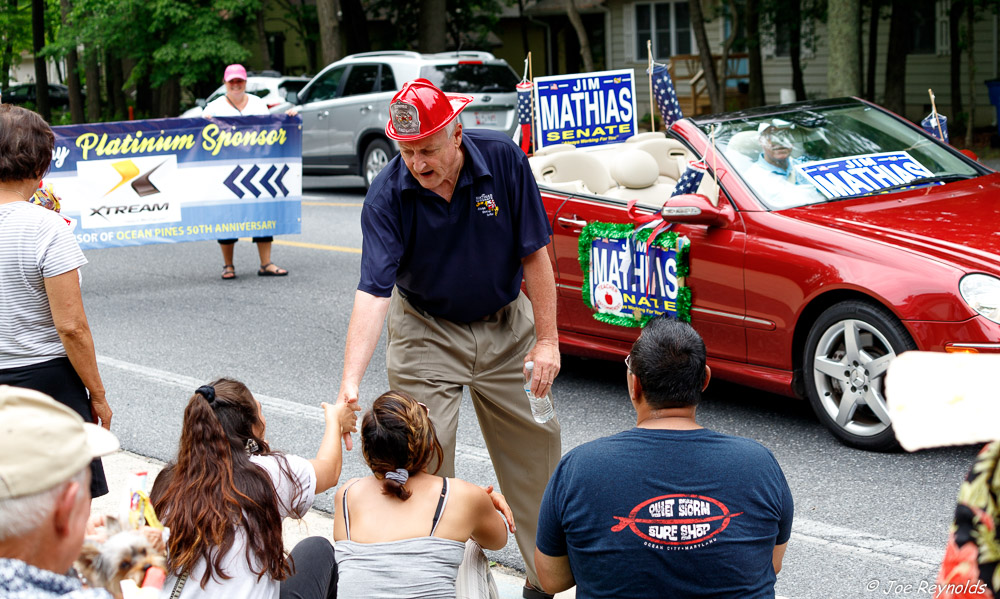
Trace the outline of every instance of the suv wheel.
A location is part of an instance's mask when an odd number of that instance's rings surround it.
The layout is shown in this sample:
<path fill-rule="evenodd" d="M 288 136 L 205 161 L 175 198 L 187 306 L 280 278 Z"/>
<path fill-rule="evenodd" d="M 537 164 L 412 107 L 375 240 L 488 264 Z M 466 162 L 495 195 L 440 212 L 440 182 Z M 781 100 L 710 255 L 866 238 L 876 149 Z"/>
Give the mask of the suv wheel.
<path fill-rule="evenodd" d="M 392 150 L 387 142 L 381 139 L 374 139 L 367 145 L 363 156 L 361 174 L 365 181 L 366 188 L 370 186 L 375 178 L 379 173 L 387 164 L 393 154 Z"/>

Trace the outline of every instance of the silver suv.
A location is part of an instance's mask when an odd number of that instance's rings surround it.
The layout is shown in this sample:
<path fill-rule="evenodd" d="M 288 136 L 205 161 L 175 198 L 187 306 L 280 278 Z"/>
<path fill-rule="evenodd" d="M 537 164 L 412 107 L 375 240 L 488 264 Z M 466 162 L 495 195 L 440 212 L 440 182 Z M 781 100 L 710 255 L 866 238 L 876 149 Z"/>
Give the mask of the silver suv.
<path fill-rule="evenodd" d="M 427 78 L 444 91 L 472 95 L 474 100 L 460 116 L 464 127 L 489 128 L 512 135 L 517 125 L 515 84 L 520 80 L 508 63 L 487 52 L 468 51 L 427 54 L 405 51 L 386 51 L 355 54 L 329 65 L 313 78 L 298 94 L 289 93 L 284 104 L 272 108 L 271 113 L 282 113 L 292 104 L 296 105 L 303 120 L 303 173 L 307 175 L 361 175 L 368 186 L 399 148 L 384 134 L 390 100 L 405 82 L 417 78 Z"/>

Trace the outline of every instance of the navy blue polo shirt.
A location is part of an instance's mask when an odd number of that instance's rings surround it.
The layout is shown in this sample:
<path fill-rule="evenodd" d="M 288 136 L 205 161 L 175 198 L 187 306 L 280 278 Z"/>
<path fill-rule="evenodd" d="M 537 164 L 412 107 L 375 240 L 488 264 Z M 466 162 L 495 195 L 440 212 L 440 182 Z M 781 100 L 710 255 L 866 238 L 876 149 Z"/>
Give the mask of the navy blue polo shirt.
<path fill-rule="evenodd" d="M 486 130 L 463 130 L 464 162 L 450 203 L 417 183 L 398 154 L 374 181 L 365 199 L 361 217 L 363 237 L 360 290 L 379 297 L 389 297 L 394 285 L 398 287 L 414 305 L 433 315 L 458 322 L 472 322 L 499 310 L 517 298 L 523 276 L 521 259 L 548 245 L 552 230 L 525 154 L 504 134 Z"/>

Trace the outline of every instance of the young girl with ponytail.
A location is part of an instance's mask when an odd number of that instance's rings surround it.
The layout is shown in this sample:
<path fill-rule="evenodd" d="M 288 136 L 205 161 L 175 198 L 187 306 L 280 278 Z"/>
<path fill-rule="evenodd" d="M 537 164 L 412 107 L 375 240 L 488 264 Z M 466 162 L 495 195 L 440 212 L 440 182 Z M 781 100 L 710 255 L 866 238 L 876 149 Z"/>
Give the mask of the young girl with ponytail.
<path fill-rule="evenodd" d="M 273 452 L 265 438 L 266 423 L 259 403 L 243 383 L 224 378 L 198 388 L 186 407 L 177 458 L 157 476 L 150 497 L 163 523 L 170 528 L 168 555 L 169 574 L 161 596 L 182 599 L 234 597 L 242 599 L 317 598 L 336 596 L 336 574 L 332 545 L 322 537 L 310 537 L 300 542 L 287 557 L 283 548 L 282 521 L 285 517 L 302 518 L 313 504 L 314 496 L 337 484 L 342 466 L 341 433 L 355 430 L 355 404 L 323 404 L 326 429 L 315 460 Z"/>
<path fill-rule="evenodd" d="M 442 450 L 425 406 L 403 391 L 390 391 L 377 398 L 361 422 L 362 453 L 374 476 L 351 480 L 337 491 L 334 533 L 338 571 L 338 595 L 341 599 L 364 598 L 444 598 L 488 596 L 491 578 L 480 546 L 492 550 L 502 549 L 508 539 L 505 517 L 512 533 L 515 527 L 511 511 L 502 495 L 489 486 L 484 488 L 458 479 L 444 479 L 427 470 L 442 459 Z"/>

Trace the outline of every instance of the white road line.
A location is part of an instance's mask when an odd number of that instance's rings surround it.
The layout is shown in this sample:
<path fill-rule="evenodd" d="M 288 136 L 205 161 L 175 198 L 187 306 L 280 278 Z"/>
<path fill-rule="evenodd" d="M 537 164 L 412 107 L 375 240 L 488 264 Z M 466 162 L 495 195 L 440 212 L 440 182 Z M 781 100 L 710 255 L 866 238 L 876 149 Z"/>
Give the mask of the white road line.
<path fill-rule="evenodd" d="M 183 375 L 133 363 L 98 354 L 97 360 L 100 365 L 125 371 L 150 381 L 169 385 L 184 389 L 191 393 L 205 382 L 204 381 Z M 288 416 L 304 418 L 310 421 L 325 423 L 322 407 L 303 404 L 254 392 L 254 396 L 270 414 L 280 414 Z M 485 449 L 458 443 L 456 450 L 457 455 L 492 464 L 489 455 Z"/>
<path fill-rule="evenodd" d="M 831 550 L 856 556 L 875 555 L 917 568 L 938 568 L 943 557 L 946 539 L 942 538 L 941 547 L 932 547 L 893 539 L 856 530 L 811 520 L 796 518 L 793 524 L 792 543 L 803 542 L 824 546 Z"/>

